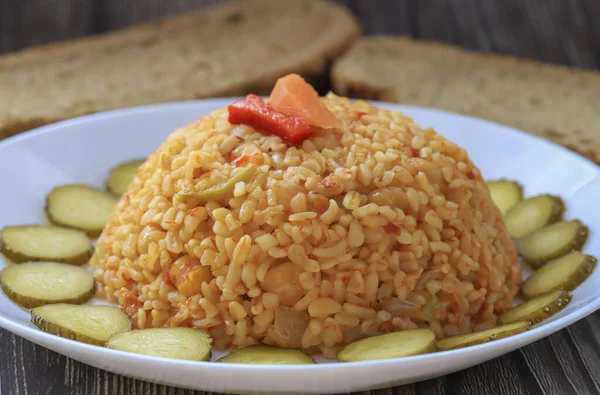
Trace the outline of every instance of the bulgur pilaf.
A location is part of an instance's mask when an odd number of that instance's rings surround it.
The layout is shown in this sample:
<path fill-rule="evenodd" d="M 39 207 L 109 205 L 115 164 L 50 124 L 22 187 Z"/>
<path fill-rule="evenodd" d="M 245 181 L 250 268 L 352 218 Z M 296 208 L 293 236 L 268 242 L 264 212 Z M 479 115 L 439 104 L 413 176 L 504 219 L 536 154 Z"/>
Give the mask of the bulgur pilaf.
<path fill-rule="evenodd" d="M 227 109 L 218 110 L 171 134 L 163 145 L 141 166 L 127 194 L 123 196 L 99 240 L 91 264 L 96 270 L 97 295 L 121 306 L 132 317 L 135 328 L 196 326 L 209 332 L 217 349 L 236 349 L 258 343 L 294 348 L 333 357 L 340 347 L 360 338 L 403 329 L 428 327 L 440 338 L 496 326 L 498 315 L 510 306 L 521 284 L 521 270 L 513 243 L 481 175 L 464 150 L 430 129 L 423 129 L 403 114 L 330 94 L 321 100 L 341 123 L 337 129 L 319 130 L 297 145 L 289 146 L 280 137 L 264 134 L 248 126 L 230 124 Z M 183 199 L 178 192 L 215 190 L 215 185 L 230 185 L 225 192 L 210 200 L 191 195 Z M 251 166 L 252 174 L 241 174 Z"/>

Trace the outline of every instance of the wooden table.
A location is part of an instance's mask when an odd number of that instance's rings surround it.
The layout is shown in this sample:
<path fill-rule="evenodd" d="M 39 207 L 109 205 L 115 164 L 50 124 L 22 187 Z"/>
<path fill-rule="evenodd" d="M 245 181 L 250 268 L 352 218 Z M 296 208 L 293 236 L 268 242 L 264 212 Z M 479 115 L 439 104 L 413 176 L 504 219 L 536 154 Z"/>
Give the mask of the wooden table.
<path fill-rule="evenodd" d="M 341 0 L 360 17 L 368 34 L 411 34 L 417 37 L 458 44 L 468 48 L 496 52 L 585 68 L 600 68 L 600 0 Z M 395 395 L 554 394 L 600 394 L 600 316 L 599 312 L 549 337 L 524 348 L 476 367 L 436 379 L 397 388 L 368 392 L 362 394 Z M 26 46 L 110 30 L 170 13 L 197 8 L 217 0 L 0 0 L 0 52 L 17 50 Z M 1 362 L 0 367 L 0 394 L 91 394 L 130 395 L 135 394 L 164 395 L 204 393 L 157 385 L 116 375 L 74 361 L 0 329 Z"/>

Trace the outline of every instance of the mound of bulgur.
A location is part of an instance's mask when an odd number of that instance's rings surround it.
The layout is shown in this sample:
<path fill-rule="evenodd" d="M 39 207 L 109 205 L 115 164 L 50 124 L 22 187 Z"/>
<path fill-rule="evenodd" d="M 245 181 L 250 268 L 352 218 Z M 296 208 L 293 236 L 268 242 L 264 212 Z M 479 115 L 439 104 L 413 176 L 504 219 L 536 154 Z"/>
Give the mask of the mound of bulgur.
<path fill-rule="evenodd" d="M 140 167 L 134 181 L 98 241 L 91 265 L 96 268 L 97 295 L 122 306 L 132 317 L 135 327 L 190 326 L 208 330 L 219 349 L 238 348 L 256 343 L 275 344 L 333 356 L 340 346 L 359 338 L 383 332 L 429 326 L 439 338 L 494 326 L 499 313 L 511 306 L 522 280 L 514 246 L 477 167 L 470 161 L 466 151 L 429 129 L 422 129 L 405 115 L 331 95 L 322 100 L 343 124 L 338 130 L 320 131 L 297 146 L 288 146 L 278 137 L 266 135 L 243 125 L 230 125 L 226 109 L 218 110 L 171 134 L 163 145 Z M 219 199 L 206 201 L 174 198 L 180 190 L 204 190 L 229 179 L 249 165 L 256 170 L 247 182 L 239 181 Z"/>

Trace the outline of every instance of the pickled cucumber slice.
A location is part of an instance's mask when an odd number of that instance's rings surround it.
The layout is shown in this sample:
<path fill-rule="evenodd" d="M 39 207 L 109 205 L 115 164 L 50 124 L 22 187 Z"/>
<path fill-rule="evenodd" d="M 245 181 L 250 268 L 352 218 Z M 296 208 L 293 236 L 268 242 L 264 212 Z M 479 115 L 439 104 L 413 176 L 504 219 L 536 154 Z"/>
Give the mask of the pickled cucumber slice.
<path fill-rule="evenodd" d="M 566 255 L 548 262 L 544 266 L 537 270 L 526 279 L 522 286 L 521 291 L 524 296 L 530 299 L 546 293 L 561 289 L 569 291 L 573 290 L 589 277 L 597 265 L 597 258 L 578 251 L 574 251 Z"/>
<path fill-rule="evenodd" d="M 524 321 L 498 326 L 482 331 L 447 337 L 437 342 L 437 347 L 438 351 L 443 351 L 461 348 L 480 344 L 504 338 L 524 332 L 530 329 L 531 323 Z"/>
<path fill-rule="evenodd" d="M 154 328 L 150 329 L 142 329 L 117 333 L 111 336 L 106 343 L 106 347 L 123 351 L 166 358 L 199 361 L 209 361 L 211 356 L 211 349 L 212 339 L 209 334 L 201 330 L 192 328 Z"/>
<path fill-rule="evenodd" d="M 524 200 L 517 204 L 506 215 L 504 220 L 509 233 L 513 238 L 518 239 L 561 219 L 565 209 L 563 201 L 558 197 L 550 195 L 538 195 Z"/>
<path fill-rule="evenodd" d="M 3 290 L 9 298 L 18 304 L 26 308 L 31 308 L 54 303 L 68 303 L 77 304 L 87 302 L 94 293 L 94 277 L 91 272 L 81 267 L 55 262 L 29 262 L 18 265 L 12 265 L 7 267 L 0 272 L 0 282 Z"/>
<path fill-rule="evenodd" d="M 92 245 L 85 233 L 77 230 L 53 226 L 29 225 L 25 226 L 12 226 L 3 228 L 0 232 L 0 251 L 10 260 L 16 263 L 31 261 L 46 261 L 63 262 L 73 264 L 82 264 L 87 262 L 92 253 Z"/>
<path fill-rule="evenodd" d="M 120 196 L 126 193 L 130 185 L 134 178 L 138 168 L 143 164 L 145 160 L 141 159 L 130 161 L 119 165 L 112 169 L 106 182 L 106 187 L 108 190 L 116 195 Z"/>
<path fill-rule="evenodd" d="M 536 231 L 516 241 L 516 247 L 518 252 L 525 261 L 535 268 L 538 268 L 546 262 L 564 255 L 574 250 L 580 250 L 584 245 L 588 236 L 588 228 L 578 220 L 558 222 Z"/>
<path fill-rule="evenodd" d="M 504 215 L 521 201 L 523 197 L 523 188 L 519 183 L 507 180 L 497 180 L 488 182 L 488 186 L 493 203 L 494 202 L 501 212 Z"/>
<path fill-rule="evenodd" d="M 49 304 L 31 309 L 31 323 L 43 331 L 62 337 L 96 345 L 104 345 L 109 338 L 116 333 L 131 330 L 131 318 L 119 308 L 111 306 L 91 305 L 53 304 Z"/>
<path fill-rule="evenodd" d="M 89 236 L 94 237 L 99 235 L 110 218 L 118 202 L 118 198 L 107 192 L 90 186 L 79 184 L 72 184 L 55 187 L 48 195 L 46 201 L 46 210 L 49 220 L 56 225 L 77 229 L 86 232 Z"/>
<path fill-rule="evenodd" d="M 315 362 L 310 356 L 297 349 L 290 349 L 267 345 L 252 345 L 247 347 L 237 350 L 218 360 L 218 362 L 246 364 L 314 364 Z"/>
<path fill-rule="evenodd" d="M 552 316 L 569 304 L 572 299 L 572 294 L 564 290 L 558 290 L 539 296 L 507 310 L 499 316 L 500 323 L 505 324 L 521 321 L 527 321 L 534 325 Z"/>
<path fill-rule="evenodd" d="M 399 358 L 408 356 L 428 353 L 436 351 L 435 333 L 428 329 L 409 329 L 371 337 L 359 340 L 351 343 L 345 346 L 338 351 L 337 356 L 338 361 L 343 362 L 350 362 Z"/>

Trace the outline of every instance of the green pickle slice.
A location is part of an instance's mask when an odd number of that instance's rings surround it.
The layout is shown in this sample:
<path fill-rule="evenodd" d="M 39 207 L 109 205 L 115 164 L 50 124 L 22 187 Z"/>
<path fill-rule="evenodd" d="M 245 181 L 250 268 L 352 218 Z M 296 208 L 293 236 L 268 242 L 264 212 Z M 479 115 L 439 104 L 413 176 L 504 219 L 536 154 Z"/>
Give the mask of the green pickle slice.
<path fill-rule="evenodd" d="M 507 180 L 495 180 L 487 183 L 492 200 L 504 216 L 523 199 L 523 188 L 519 183 Z"/>
<path fill-rule="evenodd" d="M 16 303 L 26 308 L 30 308 L 53 303 L 69 303 L 74 304 L 85 303 L 93 296 L 95 280 L 91 272 L 81 267 L 67 264 L 52 262 L 30 262 L 17 265 L 11 265 L 2 270 L 0 274 L 0 282 L 3 290 L 8 297 Z"/>
<path fill-rule="evenodd" d="M 300 350 L 294 349 L 283 348 L 267 345 L 253 345 L 236 350 L 218 360 L 218 362 L 245 364 L 314 364 L 315 362 L 312 358 Z"/>
<path fill-rule="evenodd" d="M 77 230 L 53 226 L 33 225 L 9 226 L 0 230 L 0 252 L 6 256 L 11 262 L 20 263 L 30 261 L 47 261 L 62 262 L 79 265 L 87 262 L 91 256 L 93 250 L 91 242 L 86 234 Z"/>
<path fill-rule="evenodd" d="M 189 328 L 151 328 L 120 332 L 111 336 L 106 343 L 106 347 L 124 351 L 166 358 L 199 361 L 209 361 L 211 357 L 211 351 L 212 339 L 209 334 L 199 329 Z"/>
<path fill-rule="evenodd" d="M 345 346 L 338 351 L 337 356 L 338 361 L 345 362 L 349 362 L 375 360 L 397 358 L 434 352 L 436 349 L 435 334 L 429 329 L 409 329 L 362 339 L 351 343 Z"/>
<path fill-rule="evenodd" d="M 116 333 L 131 330 L 132 324 L 129 316 L 119 308 L 111 306 L 95 305 L 51 304 L 31 309 L 31 323 L 45 332 L 66 338 L 86 343 L 103 346 L 110 337 Z"/>
<path fill-rule="evenodd" d="M 502 313 L 499 317 L 500 323 L 505 324 L 521 321 L 527 321 L 534 325 L 539 323 L 560 311 L 569 304 L 572 299 L 572 294 L 565 290 L 557 290 L 542 295 L 513 307 Z"/>
<path fill-rule="evenodd" d="M 522 321 L 494 327 L 489 329 L 477 332 L 463 334 L 444 338 L 437 342 L 437 347 L 438 351 L 443 351 L 461 348 L 481 344 L 515 335 L 526 331 L 530 329 L 531 323 L 526 321 Z"/>
<path fill-rule="evenodd" d="M 537 270 L 526 279 L 521 288 L 521 292 L 525 298 L 531 299 L 537 296 L 561 289 L 563 290 L 572 291 L 590 276 L 598 263 L 596 258 L 578 251 L 574 251 L 566 255 L 548 262 L 544 266 Z"/>
<path fill-rule="evenodd" d="M 55 187 L 48 195 L 46 199 L 46 212 L 50 221 L 57 225 L 77 229 L 85 232 L 92 237 L 98 236 L 102 231 L 116 207 L 118 200 L 115 196 L 103 190 L 89 186 L 80 184 L 72 184 Z"/>
<path fill-rule="evenodd" d="M 548 261 L 557 258 L 575 250 L 580 250 L 584 245 L 587 240 L 589 229 L 578 220 L 571 220 L 558 222 L 538 230 L 516 241 L 516 249 L 523 259 L 535 268 L 538 268 Z"/>
<path fill-rule="evenodd" d="M 137 159 L 119 165 L 112 169 L 106 182 L 106 188 L 111 192 L 118 196 L 125 194 L 134 178 L 138 168 L 146 161 L 143 159 Z"/>
<path fill-rule="evenodd" d="M 560 197 L 549 195 L 540 195 L 523 200 L 515 205 L 506 215 L 504 220 L 508 231 L 511 236 L 516 239 L 523 237 L 547 225 L 560 220 L 562 218 L 565 208 L 564 203 Z"/>

